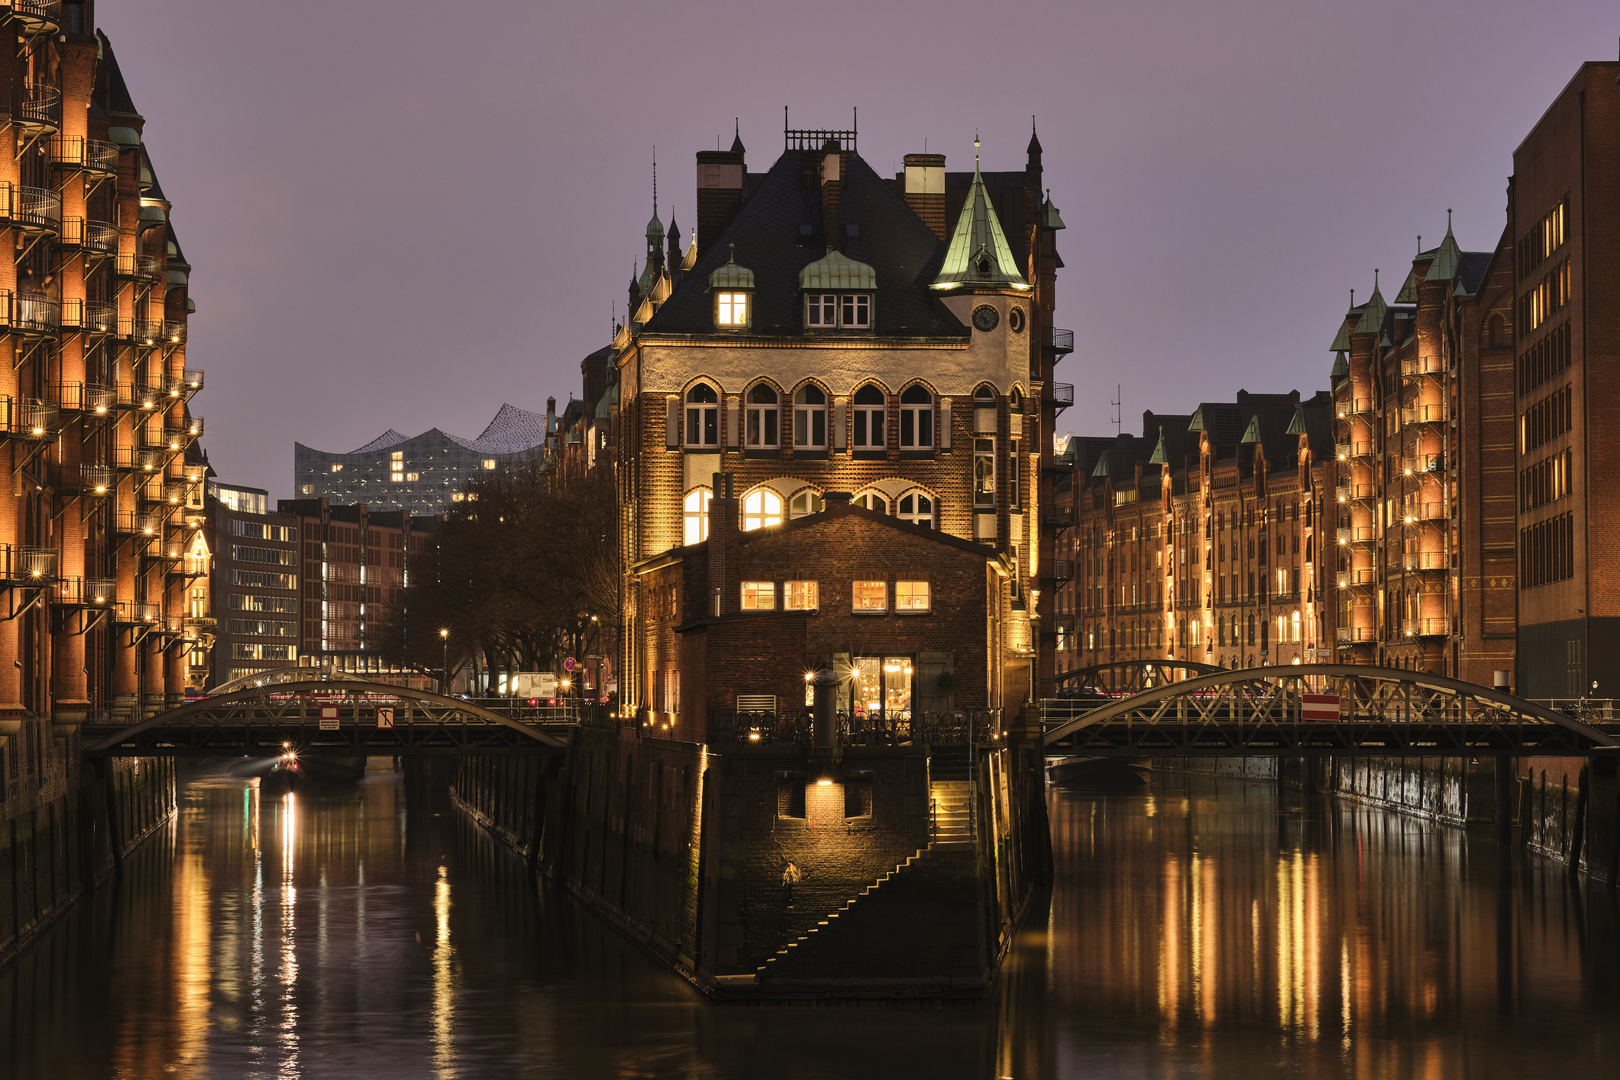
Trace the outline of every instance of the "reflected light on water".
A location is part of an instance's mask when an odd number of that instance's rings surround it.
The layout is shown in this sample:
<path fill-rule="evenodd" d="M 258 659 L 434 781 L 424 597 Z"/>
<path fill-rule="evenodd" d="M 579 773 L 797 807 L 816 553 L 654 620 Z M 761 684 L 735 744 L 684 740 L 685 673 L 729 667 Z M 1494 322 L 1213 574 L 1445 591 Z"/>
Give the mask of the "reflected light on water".
<path fill-rule="evenodd" d="M 299 1012 L 296 993 L 299 967 L 296 938 L 296 909 L 297 893 L 294 876 L 298 810 L 296 796 L 289 792 L 283 797 L 280 812 L 282 816 L 282 879 L 280 903 L 280 965 L 279 982 L 281 987 L 280 1058 L 280 1075 L 291 1078 L 301 1076 L 300 1055 Z"/>
<path fill-rule="evenodd" d="M 433 1010 L 432 1014 L 435 1074 L 442 1077 L 455 1077 L 453 1037 L 455 1010 L 454 952 L 451 942 L 450 914 L 451 908 L 451 888 L 447 868 L 441 865 L 438 869 L 438 879 L 435 885 L 433 904 L 436 927 L 436 943 L 433 958 Z"/>

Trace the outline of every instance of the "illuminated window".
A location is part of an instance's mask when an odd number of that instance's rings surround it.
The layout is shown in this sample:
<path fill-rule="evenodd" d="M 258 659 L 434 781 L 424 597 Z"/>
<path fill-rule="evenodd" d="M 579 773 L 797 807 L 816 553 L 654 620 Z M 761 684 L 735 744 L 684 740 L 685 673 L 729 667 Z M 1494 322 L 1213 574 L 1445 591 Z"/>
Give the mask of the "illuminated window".
<path fill-rule="evenodd" d="M 887 589 L 886 582 L 879 580 L 859 580 L 852 583 L 852 610 L 856 612 L 885 612 L 887 608 Z"/>
<path fill-rule="evenodd" d="M 882 390 L 874 385 L 869 384 L 860 388 L 854 395 L 852 446 L 857 449 L 882 449 L 886 447 L 885 412 L 885 396 Z"/>
<path fill-rule="evenodd" d="M 712 494 L 708 489 L 697 488 L 685 495 L 683 506 L 684 532 L 683 542 L 688 545 L 702 542 L 708 538 L 709 528 L 709 512 Z"/>
<path fill-rule="evenodd" d="M 465 501 L 466 497 L 465 493 L 456 492 L 452 494 L 451 498 L 453 502 L 461 502 Z"/>
<path fill-rule="evenodd" d="M 780 496 L 768 489 L 757 489 L 744 497 L 742 529 L 747 532 L 764 527 L 782 524 L 782 504 Z"/>
<path fill-rule="evenodd" d="M 790 501 L 789 514 L 790 518 L 799 518 L 824 511 L 824 502 L 820 493 L 808 489 L 794 495 Z"/>
<path fill-rule="evenodd" d="M 816 328 L 834 328 L 837 324 L 837 294 L 807 294 L 806 299 L 806 326 Z"/>
<path fill-rule="evenodd" d="M 482 464 L 482 468 L 486 470 L 494 470 L 497 465 L 496 459 L 483 459 Z"/>
<path fill-rule="evenodd" d="M 882 494 L 874 492 L 866 492 L 856 496 L 852 501 L 853 505 L 881 513 L 888 514 L 888 501 Z"/>
<path fill-rule="evenodd" d="M 742 582 L 741 587 L 741 611 L 771 611 L 776 607 L 774 582 Z"/>
<path fill-rule="evenodd" d="M 784 610 L 817 610 L 819 606 L 818 597 L 818 583 L 814 581 L 790 581 L 784 583 L 783 590 Z"/>
<path fill-rule="evenodd" d="M 775 388 L 767 384 L 761 384 L 754 387 L 748 394 L 746 409 L 746 441 L 748 446 L 759 448 L 776 448 L 779 444 L 779 396 Z"/>
<path fill-rule="evenodd" d="M 332 463 L 330 469 L 331 473 L 338 473 L 342 471 L 344 467 L 342 463 Z"/>
<path fill-rule="evenodd" d="M 929 581 L 897 581 L 895 585 L 895 607 L 897 611 L 929 611 Z"/>
<path fill-rule="evenodd" d="M 686 417 L 686 445 L 690 447 L 701 446 L 719 446 L 718 413 L 718 396 L 714 388 L 703 382 L 694 386 L 687 394 Z"/>
<path fill-rule="evenodd" d="M 824 450 L 827 445 L 827 419 L 826 396 L 820 387 L 812 384 L 802 387 L 796 394 L 794 400 L 794 426 L 793 441 L 796 449 Z"/>
<path fill-rule="evenodd" d="M 974 500 L 976 506 L 993 506 L 995 502 L 995 464 L 993 439 L 974 439 Z"/>
<path fill-rule="evenodd" d="M 390 454 L 391 461 L 403 461 L 403 451 L 395 451 Z"/>
<path fill-rule="evenodd" d="M 309 484 L 301 485 L 301 494 L 306 495 L 311 495 L 313 492 L 313 485 Z"/>
<path fill-rule="evenodd" d="M 415 472 L 410 472 L 405 474 L 405 480 L 408 482 L 415 482 L 419 480 L 419 473 Z"/>
<path fill-rule="evenodd" d="M 716 294 L 716 324 L 722 327 L 739 328 L 748 326 L 748 294 L 744 292 L 721 292 Z"/>
<path fill-rule="evenodd" d="M 929 496 L 919 493 L 912 493 L 904 496 L 899 500 L 897 517 L 903 520 L 934 528 L 934 505 Z"/>
<path fill-rule="evenodd" d="M 902 394 L 899 420 L 900 424 L 900 449 L 930 449 L 933 445 L 933 434 L 934 404 L 932 395 L 926 386 L 915 385 L 906 389 Z"/>

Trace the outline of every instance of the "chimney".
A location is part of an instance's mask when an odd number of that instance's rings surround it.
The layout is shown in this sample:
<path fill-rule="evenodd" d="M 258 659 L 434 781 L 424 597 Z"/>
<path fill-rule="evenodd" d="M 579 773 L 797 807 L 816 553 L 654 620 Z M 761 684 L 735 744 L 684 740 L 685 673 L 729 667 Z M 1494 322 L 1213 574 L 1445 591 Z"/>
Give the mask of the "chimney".
<path fill-rule="evenodd" d="M 738 610 L 739 600 L 735 566 L 739 517 L 739 505 L 733 494 L 732 475 L 714 472 L 712 480 L 714 494 L 709 509 L 708 566 L 709 608 L 711 615 L 718 616 Z"/>
<path fill-rule="evenodd" d="M 731 151 L 700 151 L 697 155 L 697 216 L 696 235 L 699 259 L 716 242 L 742 200 L 744 180 L 746 175 L 744 153 L 735 142 Z"/>
<path fill-rule="evenodd" d="M 938 154 L 909 154 L 904 156 L 905 174 L 905 200 L 922 221 L 943 241 L 948 240 L 945 206 L 945 190 L 944 186 L 945 156 Z"/>
<path fill-rule="evenodd" d="M 822 209 L 824 239 L 828 251 L 841 250 L 844 246 L 844 233 L 841 215 L 841 200 L 843 165 L 843 156 L 837 140 L 829 139 L 824 145 L 820 165 L 820 189 Z"/>

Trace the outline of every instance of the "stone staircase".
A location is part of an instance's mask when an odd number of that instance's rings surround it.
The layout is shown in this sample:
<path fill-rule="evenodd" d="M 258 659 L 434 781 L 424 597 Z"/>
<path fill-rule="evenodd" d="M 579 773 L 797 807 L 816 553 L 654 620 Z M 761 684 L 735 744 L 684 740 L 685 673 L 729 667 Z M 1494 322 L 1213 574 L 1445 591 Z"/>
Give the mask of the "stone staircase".
<path fill-rule="evenodd" d="M 795 951 L 810 945 L 813 940 L 819 943 L 818 935 L 854 922 L 850 918 L 859 902 L 865 899 L 869 900 L 864 910 L 870 909 L 873 902 L 869 898 L 897 875 L 904 873 L 928 855 L 929 848 L 921 848 L 892 870 L 861 890 L 859 894 L 823 919 L 808 933 L 791 942 L 766 961 L 758 970 L 758 977 L 765 978 L 790 966 L 803 954 Z"/>
<path fill-rule="evenodd" d="M 930 760 L 930 834 L 933 846 L 944 848 L 971 847 L 973 838 L 971 775 L 971 761 L 967 747 L 934 748 Z"/>

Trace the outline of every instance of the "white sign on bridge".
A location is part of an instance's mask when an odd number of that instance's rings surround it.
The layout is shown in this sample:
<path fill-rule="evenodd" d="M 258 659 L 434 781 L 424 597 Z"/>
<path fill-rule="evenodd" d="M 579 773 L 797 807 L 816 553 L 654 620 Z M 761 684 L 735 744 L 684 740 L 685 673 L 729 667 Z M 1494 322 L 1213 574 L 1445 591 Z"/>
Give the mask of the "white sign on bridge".
<path fill-rule="evenodd" d="M 395 725 L 395 706 L 377 706 L 376 711 L 376 728 L 381 729 L 392 729 Z"/>
<path fill-rule="evenodd" d="M 321 705 L 319 719 L 319 731 L 339 731 L 338 705 Z"/>

